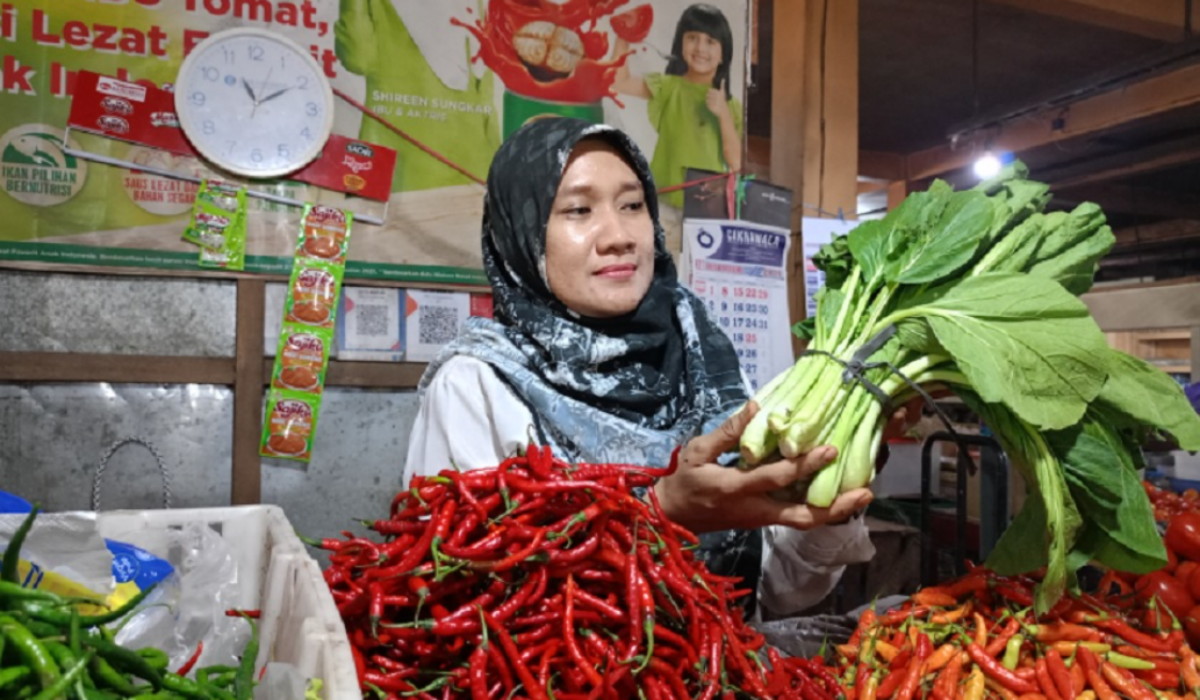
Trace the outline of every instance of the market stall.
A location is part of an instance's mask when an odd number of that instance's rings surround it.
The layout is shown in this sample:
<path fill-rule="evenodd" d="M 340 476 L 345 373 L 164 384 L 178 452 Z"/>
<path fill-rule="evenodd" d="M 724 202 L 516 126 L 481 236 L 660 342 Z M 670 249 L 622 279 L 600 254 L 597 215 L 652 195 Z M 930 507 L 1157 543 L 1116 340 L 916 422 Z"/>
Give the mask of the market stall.
<path fill-rule="evenodd" d="M 920 45 L 934 2 L 900 11 L 876 2 L 480 2 L 470 8 L 412 1 L 21 3 L 0 6 L 4 91 L 0 96 L 0 306 L 9 322 L 0 351 L 0 698 L 121 698 L 680 698 L 1170 700 L 1200 694 L 1200 396 L 1200 295 L 1188 255 L 1199 216 L 1165 177 L 1147 200 L 1140 176 L 1184 164 L 1195 149 L 1174 131 L 1199 105 L 1188 20 L 1139 11 L 975 1 L 969 14 L 972 109 L 955 111 L 943 85 L 906 102 L 885 45 Z M 659 429 L 659 408 L 580 410 L 565 433 L 538 414 L 571 414 L 559 398 L 498 405 L 530 421 L 494 460 L 414 465 L 412 429 L 447 346 L 478 328 L 512 330 L 514 308 L 551 324 L 582 317 L 625 318 L 665 282 L 656 276 L 627 309 L 610 312 L 605 295 L 563 297 L 541 220 L 539 258 L 489 246 L 504 213 L 542 206 L 533 186 L 504 203 L 484 176 L 500 144 L 555 117 L 618 125 L 607 146 L 663 205 L 648 207 L 646 257 L 685 301 L 636 324 L 686 339 L 663 352 L 725 357 L 669 376 L 698 390 L 706 415 Z M 1070 91 L 1046 77 L 1025 79 L 1064 94 L 991 115 L 981 110 L 981 38 L 989 27 L 1028 30 L 1071 77 L 1111 46 L 1111 74 Z M 566 376 L 571 400 L 617 376 L 641 392 L 644 371 L 601 374 L 626 356 L 570 364 L 593 337 L 566 325 L 545 375 Z M 538 158 L 558 162 L 554 191 L 577 156 L 578 140 L 563 153 L 524 153 L 513 179 L 538 178 Z M 880 115 L 893 108 L 896 133 L 936 125 L 954 136 L 881 146 Z M 469 415 L 478 397 L 462 391 L 451 443 L 490 443 Z M 699 128 L 662 132 L 665 93 L 699 110 Z M 721 465 L 729 479 L 710 492 L 679 490 L 680 476 Z M 1131 166 L 1111 143 L 1136 131 L 1172 138 L 1136 148 Z M 999 171 L 972 176 L 974 155 L 1009 150 Z M 531 345 L 493 335 L 496 368 Z M 903 115 L 935 93 L 947 114 Z M 526 365 L 473 393 L 526 382 Z M 682 162 L 670 147 L 707 149 L 708 162 Z M 587 452 L 592 432 L 625 450 Z M 773 515 L 731 512 L 767 501 Z M 1104 147 L 1090 162 L 1063 155 Z"/>

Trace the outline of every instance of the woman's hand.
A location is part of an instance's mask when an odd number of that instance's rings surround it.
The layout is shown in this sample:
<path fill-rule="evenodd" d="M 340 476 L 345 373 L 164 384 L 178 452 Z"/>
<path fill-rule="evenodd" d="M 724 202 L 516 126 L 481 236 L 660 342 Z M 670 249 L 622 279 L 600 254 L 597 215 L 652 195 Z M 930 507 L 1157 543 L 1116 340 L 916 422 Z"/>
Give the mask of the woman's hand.
<path fill-rule="evenodd" d="M 821 508 L 776 500 L 768 494 L 799 480 L 805 480 L 833 461 L 837 450 L 828 446 L 818 448 L 800 457 L 764 464 L 748 471 L 725 467 L 714 462 L 720 455 L 736 448 L 742 432 L 758 409 L 757 404 L 750 402 L 713 432 L 694 438 L 679 450 L 676 473 L 658 480 L 654 488 L 667 517 L 695 532 L 712 531 L 735 528 L 753 528 L 776 524 L 805 529 L 843 521 L 871 502 L 873 494 L 867 489 L 857 489 L 841 494 L 829 508 Z"/>

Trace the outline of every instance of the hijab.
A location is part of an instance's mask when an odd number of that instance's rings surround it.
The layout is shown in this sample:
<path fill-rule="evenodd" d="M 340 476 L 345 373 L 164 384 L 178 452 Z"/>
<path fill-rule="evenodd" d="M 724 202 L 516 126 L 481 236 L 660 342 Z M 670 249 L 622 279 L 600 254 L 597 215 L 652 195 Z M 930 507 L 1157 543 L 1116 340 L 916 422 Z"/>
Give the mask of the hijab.
<path fill-rule="evenodd" d="M 529 409 L 536 423 L 537 438 L 565 460 L 667 466 L 672 449 L 698 434 L 711 430 L 747 399 L 735 350 L 696 296 L 680 284 L 660 223 L 654 183 L 644 156 L 628 135 L 610 126 L 566 118 L 545 118 L 529 123 L 510 136 L 497 151 L 489 172 L 482 228 L 482 261 L 493 290 L 494 319 L 471 317 L 456 340 L 446 347 L 426 371 L 421 389 L 446 360 L 461 354 L 485 361 Z M 645 188 L 646 205 L 654 225 L 654 275 L 647 294 L 632 312 L 615 318 L 596 319 L 580 316 L 563 305 L 550 291 L 546 269 L 546 233 L 552 205 L 572 151 L 582 139 L 600 138 L 619 150 Z"/>

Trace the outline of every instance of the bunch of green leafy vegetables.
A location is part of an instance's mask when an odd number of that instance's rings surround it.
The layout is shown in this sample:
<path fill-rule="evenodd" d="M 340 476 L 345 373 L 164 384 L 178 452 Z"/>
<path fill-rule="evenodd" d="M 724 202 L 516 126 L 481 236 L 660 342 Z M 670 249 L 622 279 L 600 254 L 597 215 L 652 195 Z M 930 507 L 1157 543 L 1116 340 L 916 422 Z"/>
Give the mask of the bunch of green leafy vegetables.
<path fill-rule="evenodd" d="M 839 493 L 870 483 L 888 409 L 917 395 L 911 384 L 950 389 L 974 409 L 992 430 L 1023 477 L 1031 496 L 1006 530 L 986 563 L 1000 573 L 1020 573 L 1046 566 L 1035 604 L 1040 612 L 1049 608 L 1074 581 L 1074 570 L 1090 560 L 1124 571 L 1146 572 L 1164 565 L 1166 554 L 1136 470 L 1141 464 L 1140 444 L 1151 434 L 1167 434 L 1186 450 L 1200 450 L 1200 420 L 1172 378 L 1139 359 L 1111 348 L 1079 295 L 1090 289 L 1100 259 L 1115 241 L 1099 206 L 1085 202 L 1069 212 L 1044 210 L 1050 199 L 1047 185 L 1028 179 L 1025 167 L 1017 162 L 996 178 L 961 192 L 938 180 L 926 191 L 912 194 L 884 218 L 863 223 L 822 248 L 814 263 L 827 275 L 816 315 L 794 329 L 809 340 L 808 353 L 757 393 L 760 410 L 741 437 L 742 463 L 749 468 L 779 453 L 792 458 L 824 443 L 838 447 L 838 458 L 806 484 L 796 484 L 785 496 L 827 507 Z M 874 349 L 855 375 L 845 369 L 865 347 Z"/>

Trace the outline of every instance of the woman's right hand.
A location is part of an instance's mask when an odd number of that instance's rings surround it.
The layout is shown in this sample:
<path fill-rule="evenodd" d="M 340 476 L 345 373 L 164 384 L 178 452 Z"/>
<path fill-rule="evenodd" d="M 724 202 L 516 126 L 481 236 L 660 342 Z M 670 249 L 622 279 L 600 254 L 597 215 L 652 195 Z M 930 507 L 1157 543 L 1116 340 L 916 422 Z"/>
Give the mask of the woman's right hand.
<path fill-rule="evenodd" d="M 718 465 L 715 460 L 721 455 L 736 448 L 742 432 L 759 407 L 751 402 L 711 433 L 694 438 L 678 451 L 676 472 L 659 480 L 653 488 L 668 518 L 695 532 L 782 525 L 803 529 L 842 522 L 870 503 L 873 494 L 867 489 L 857 489 L 841 494 L 827 509 L 776 500 L 769 493 L 799 480 L 806 480 L 834 460 L 837 451 L 831 446 L 819 447 L 804 455 L 761 465 L 747 471 Z"/>

